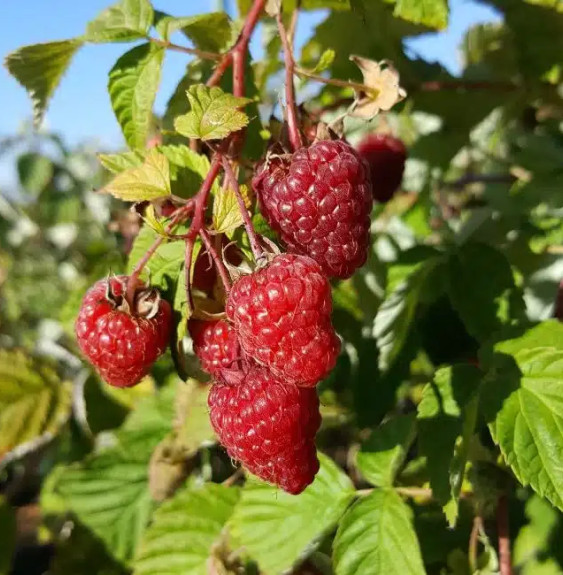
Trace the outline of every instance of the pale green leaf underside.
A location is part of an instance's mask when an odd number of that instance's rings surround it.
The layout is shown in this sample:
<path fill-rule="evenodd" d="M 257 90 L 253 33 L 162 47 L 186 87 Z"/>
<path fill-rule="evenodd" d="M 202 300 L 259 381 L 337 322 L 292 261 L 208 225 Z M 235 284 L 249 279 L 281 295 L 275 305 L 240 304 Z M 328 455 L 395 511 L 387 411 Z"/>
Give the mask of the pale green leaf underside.
<path fill-rule="evenodd" d="M 165 16 L 161 18 L 156 26 L 157 30 L 162 37 L 166 40 L 176 31 L 181 30 L 194 44 L 198 48 L 203 50 L 220 51 L 225 48 L 232 36 L 231 23 L 226 13 L 222 12 L 215 12 L 213 13 L 203 14 L 185 17 L 179 17 Z"/>
<path fill-rule="evenodd" d="M 374 492 L 356 503 L 345 515 L 340 523 L 333 547 L 333 558 L 336 575 L 424 575 L 425 573 L 418 541 L 412 523 L 412 512 L 398 494 L 391 489 L 374 490 Z"/>
<path fill-rule="evenodd" d="M 243 224 L 243 217 L 234 191 L 230 189 L 225 190 L 221 189 L 216 192 L 213 205 L 213 224 L 215 231 L 223 233 L 230 233 Z"/>
<path fill-rule="evenodd" d="M 143 161 L 142 155 L 137 152 L 127 151 L 122 153 L 112 154 L 98 154 L 98 158 L 103 167 L 110 172 L 114 174 L 120 173 L 132 167 L 141 165 Z"/>
<path fill-rule="evenodd" d="M 438 29 L 443 29 L 447 26 L 448 20 L 448 7 L 447 0 L 397 0 L 394 12 L 394 15 L 417 24 L 421 24 Z"/>
<path fill-rule="evenodd" d="M 78 39 L 61 41 L 25 46 L 9 54 L 4 61 L 8 70 L 27 91 L 32 101 L 34 114 L 34 122 L 37 126 L 41 123 L 49 101 L 78 48 L 82 45 L 82 41 Z"/>
<path fill-rule="evenodd" d="M 259 481 L 250 479 L 243 489 L 240 501 L 230 522 L 234 548 L 241 548 L 257 561 L 262 571 L 268 574 L 278 574 L 288 569 L 330 529 L 336 524 L 354 495 L 353 487 L 348 477 L 326 456 L 319 454 L 321 467 L 313 484 L 306 489 L 302 494 L 295 496 L 287 494 L 276 488 Z"/>
<path fill-rule="evenodd" d="M 146 37 L 152 24 L 154 15 L 152 6 L 149 0 L 122 0 L 103 11 L 92 21 L 87 26 L 85 37 L 88 42 L 98 43 L 120 41 L 130 41 Z"/>
<path fill-rule="evenodd" d="M 239 495 L 239 488 L 206 483 L 203 487 L 186 487 L 177 492 L 173 498 L 165 502 L 155 513 L 152 523 L 143 536 L 134 564 L 134 575 L 205 575 L 209 574 L 208 563 L 212 547 L 218 540 L 225 524 L 232 513 Z"/>

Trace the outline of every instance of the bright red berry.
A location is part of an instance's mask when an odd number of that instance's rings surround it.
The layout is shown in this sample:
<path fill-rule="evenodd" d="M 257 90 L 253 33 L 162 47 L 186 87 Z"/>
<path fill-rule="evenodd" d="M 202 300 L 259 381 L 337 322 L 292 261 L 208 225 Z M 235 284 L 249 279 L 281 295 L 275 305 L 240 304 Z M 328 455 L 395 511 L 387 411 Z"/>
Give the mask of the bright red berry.
<path fill-rule="evenodd" d="M 232 368 L 234 363 L 241 359 L 241 352 L 235 328 L 229 323 L 223 320 L 217 321 L 189 320 L 188 328 L 193 341 L 194 352 L 200 361 L 202 369 L 217 379 L 221 379 L 223 370 Z"/>
<path fill-rule="evenodd" d="M 340 342 L 332 326 L 330 317 L 332 302 L 330 285 L 318 264 L 309 257 L 292 254 L 283 254 L 277 256 L 264 267 L 237 280 L 232 287 L 226 305 L 227 317 L 234 323 L 243 351 L 260 364 L 268 367 L 279 380 L 303 386 L 314 386 L 333 369 L 340 349 Z"/>
<path fill-rule="evenodd" d="M 124 297 L 129 276 L 116 276 L 96 282 L 85 295 L 75 325 L 75 331 L 78 343 L 85 356 L 94 366 L 105 381 L 114 387 L 129 387 L 135 385 L 145 376 L 156 359 L 165 351 L 171 334 L 172 316 L 170 305 L 161 298 L 157 290 L 147 288 L 142 284 L 137 287 L 132 311 Z"/>
<path fill-rule="evenodd" d="M 375 200 L 382 203 L 389 201 L 401 183 L 405 166 L 407 151 L 402 141 L 389 135 L 379 134 L 371 134 L 362 140 L 357 148 L 359 153 L 368 163 L 370 170 L 373 194 Z"/>
<path fill-rule="evenodd" d="M 368 169 L 356 151 L 344 141 L 320 141 L 308 147 L 301 148 L 288 158 L 273 157 L 259 167 L 253 180 L 253 186 L 258 196 L 262 213 L 272 228 L 279 233 L 289 252 L 307 255 L 316 260 L 328 276 L 343 278 L 349 277 L 366 262 L 369 244 L 370 215 L 373 201 Z"/>
<path fill-rule="evenodd" d="M 315 390 L 278 382 L 267 369 L 254 365 L 238 385 L 219 383 L 212 386 L 208 400 L 212 425 L 230 457 L 241 462 L 252 473 L 292 494 L 299 494 L 313 481 L 319 467 L 314 441 L 315 435 L 320 425 L 319 401 Z"/>

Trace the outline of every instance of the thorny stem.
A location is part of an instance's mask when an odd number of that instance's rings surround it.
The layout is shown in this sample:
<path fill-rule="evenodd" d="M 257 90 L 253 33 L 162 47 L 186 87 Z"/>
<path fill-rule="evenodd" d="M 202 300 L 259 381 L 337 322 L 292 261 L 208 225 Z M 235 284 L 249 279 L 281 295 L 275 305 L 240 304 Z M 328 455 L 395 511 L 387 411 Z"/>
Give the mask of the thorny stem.
<path fill-rule="evenodd" d="M 281 13 L 277 13 L 276 18 L 279 32 L 283 47 L 285 58 L 285 94 L 289 137 L 294 151 L 302 147 L 303 143 L 299 130 L 297 116 L 297 109 L 296 105 L 294 83 L 295 63 L 291 43 L 282 21 Z M 293 16 L 296 17 L 297 11 L 296 9 Z"/>
<path fill-rule="evenodd" d="M 507 496 L 503 494 L 499 497 L 497 505 L 497 519 L 498 541 L 499 553 L 500 575 L 512 575 L 512 573 L 509 527 L 509 522 L 508 501 Z"/>
<path fill-rule="evenodd" d="M 473 521 L 473 525 L 469 541 L 468 556 L 470 571 L 473 574 L 477 569 L 478 541 L 480 532 L 483 530 L 483 521 L 480 515 L 476 515 Z"/>
<path fill-rule="evenodd" d="M 214 264 L 221 279 L 226 293 L 228 294 L 230 290 L 231 284 L 230 278 L 227 270 L 222 260 L 219 256 L 211 240 L 207 231 L 203 228 L 200 231 L 200 235 L 203 243 Z"/>
<path fill-rule="evenodd" d="M 240 190 L 239 184 L 228 159 L 224 157 L 223 162 L 223 166 L 226 177 L 234 191 L 243 219 L 245 228 L 250 242 L 250 246 L 254 256 L 257 261 L 263 256 L 263 250 L 253 225 Z"/>
<path fill-rule="evenodd" d="M 218 53 L 210 52 L 188 47 L 175 44 L 165 40 L 161 40 L 153 37 L 149 37 L 148 40 L 152 43 L 170 50 L 190 54 L 196 56 L 202 59 L 213 60 L 217 61 L 222 59 L 224 57 Z"/>

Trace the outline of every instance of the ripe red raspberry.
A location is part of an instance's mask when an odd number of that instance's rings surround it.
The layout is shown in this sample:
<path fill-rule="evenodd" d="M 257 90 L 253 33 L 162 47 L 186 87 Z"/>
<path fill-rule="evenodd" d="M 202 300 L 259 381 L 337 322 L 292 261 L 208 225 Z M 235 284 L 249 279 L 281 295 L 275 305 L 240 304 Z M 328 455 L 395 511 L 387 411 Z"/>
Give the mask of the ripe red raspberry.
<path fill-rule="evenodd" d="M 239 461 L 252 473 L 292 494 L 299 494 L 313 481 L 319 467 L 314 441 L 315 435 L 320 425 L 319 401 L 315 390 L 278 382 L 267 369 L 253 365 L 239 385 L 219 383 L 212 386 L 208 400 L 212 425 L 230 457 Z"/>
<path fill-rule="evenodd" d="M 134 309 L 130 310 L 124 296 L 128 280 L 128 276 L 116 276 L 111 278 L 98 281 L 88 291 L 84 297 L 75 325 L 75 331 L 78 343 L 83 353 L 107 383 L 116 387 L 129 387 L 138 383 L 148 372 L 151 366 L 167 347 L 172 327 L 172 315 L 170 305 L 161 298 L 157 290 L 147 288 L 143 285 L 138 285 L 135 296 Z"/>
<path fill-rule="evenodd" d="M 375 200 L 382 203 L 389 201 L 401 183 L 403 175 L 407 153 L 406 149 L 402 141 L 389 135 L 379 134 L 371 134 L 362 140 L 357 148 L 359 153 L 368 163 L 370 170 L 373 194 Z"/>
<path fill-rule="evenodd" d="M 370 215 L 373 201 L 368 169 L 356 151 L 344 141 L 320 141 L 310 146 L 299 149 L 289 158 L 273 158 L 263 163 L 258 169 L 252 182 L 259 199 L 261 211 L 272 228 L 279 233 L 289 252 L 307 255 L 316 260 L 328 276 L 343 278 L 349 277 L 366 262 L 369 244 Z"/>
<path fill-rule="evenodd" d="M 330 316 L 332 305 L 330 286 L 319 265 L 309 257 L 291 254 L 283 254 L 275 257 L 269 264 L 249 275 L 243 276 L 232 286 L 226 305 L 227 316 L 235 325 L 243 351 L 260 364 L 268 367 L 276 377 L 282 381 L 307 387 L 315 385 L 333 369 L 340 349 L 340 342 L 332 326 Z"/>
<path fill-rule="evenodd" d="M 234 362 L 241 360 L 241 351 L 235 329 L 231 324 L 223 320 L 217 321 L 190 320 L 188 324 L 188 328 L 193 341 L 194 352 L 200 361 L 203 370 L 220 380 L 223 370 L 232 368 Z"/>

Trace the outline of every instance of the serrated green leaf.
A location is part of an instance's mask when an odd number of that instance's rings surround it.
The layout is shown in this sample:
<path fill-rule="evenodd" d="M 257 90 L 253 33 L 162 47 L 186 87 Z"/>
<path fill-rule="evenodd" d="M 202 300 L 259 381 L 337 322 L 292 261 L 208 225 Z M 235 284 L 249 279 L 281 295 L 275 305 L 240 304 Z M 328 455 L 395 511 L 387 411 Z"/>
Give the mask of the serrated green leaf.
<path fill-rule="evenodd" d="M 356 463 L 364 478 L 374 485 L 379 486 L 391 486 L 398 472 L 406 457 L 408 449 L 414 440 L 416 431 L 416 419 L 413 413 L 390 419 L 373 431 L 371 435 L 362 445 L 356 457 Z"/>
<path fill-rule="evenodd" d="M 11 571 L 12 561 L 12 557 L 15 550 L 16 536 L 16 517 L 13 510 L 4 498 L 0 495 L 0 541 L 2 541 L 0 548 L 0 575 L 8 575 Z"/>
<path fill-rule="evenodd" d="M 206 483 L 203 487 L 186 487 L 177 492 L 173 498 L 162 505 L 154 515 L 154 520 L 143 536 L 134 564 L 134 575 L 206 575 L 210 572 L 208 567 L 213 545 L 219 541 L 224 526 L 231 515 L 239 497 L 239 488 Z"/>
<path fill-rule="evenodd" d="M 247 115 L 238 109 L 250 103 L 250 99 L 237 97 L 224 92 L 218 87 L 209 88 L 204 85 L 200 84 L 195 86 L 191 86 L 187 92 L 191 107 L 191 111 L 175 120 L 174 125 L 177 132 L 186 137 L 205 140 L 222 139 L 232 132 L 239 130 L 248 125 L 249 119 Z"/>
<path fill-rule="evenodd" d="M 563 477 L 559 470 L 563 446 L 563 324 L 555 320 L 545 322 L 527 331 L 522 336 L 500 342 L 494 346 L 495 355 L 485 382 L 489 394 L 487 401 L 501 406 L 491 427 L 495 440 L 519 481 L 525 485 L 530 485 L 536 492 L 550 500 L 558 509 L 563 509 Z M 517 366 L 516 371 L 508 369 L 507 359 Z M 510 381 L 505 379 L 510 373 Z"/>
<path fill-rule="evenodd" d="M 34 122 L 36 126 L 41 123 L 49 101 L 78 48 L 82 45 L 82 41 L 77 39 L 68 40 L 25 46 L 7 55 L 5 61 L 6 68 L 26 90 L 32 100 L 34 116 Z"/>
<path fill-rule="evenodd" d="M 447 0 L 397 0 L 394 12 L 394 15 L 416 24 L 422 24 L 440 30 L 446 28 L 448 23 L 448 7 Z"/>
<path fill-rule="evenodd" d="M 5 457 L 16 448 L 23 452 L 32 447 L 34 441 L 41 437 L 47 439 L 56 435 L 66 422 L 71 410 L 71 385 L 67 382 L 62 382 L 50 363 L 24 356 L 23 352 L 0 350 L 0 466 Z"/>
<path fill-rule="evenodd" d="M 120 57 L 110 72 L 108 88 L 113 109 L 124 135 L 126 142 L 131 149 L 144 149 L 148 138 L 151 125 L 154 102 L 160 81 L 161 71 L 165 50 L 153 44 L 146 43 L 132 49 Z"/>
<path fill-rule="evenodd" d="M 204 50 L 219 52 L 225 48 L 232 36 L 231 24 L 227 14 L 224 12 L 213 12 L 210 13 L 186 17 L 179 17 L 165 16 L 159 20 L 156 28 L 159 34 L 166 40 L 176 31 L 180 30 L 194 43 L 195 47 Z"/>
<path fill-rule="evenodd" d="M 333 547 L 334 551 L 333 558 L 336 575 L 424 575 L 425 571 L 422 560 L 419 544 L 412 523 L 412 511 L 396 492 L 391 489 L 377 489 L 371 494 L 357 502 L 344 516 L 339 526 Z"/>
<path fill-rule="evenodd" d="M 350 480 L 328 457 L 319 454 L 321 468 L 314 481 L 302 494 L 295 496 L 287 494 L 271 486 L 256 480 L 249 480 L 242 491 L 241 498 L 229 523 L 233 539 L 233 545 L 244 549 L 259 564 L 261 571 L 267 574 L 274 574 L 286 571 L 308 551 L 312 550 L 321 537 L 336 524 L 354 495 L 354 490 Z"/>
<path fill-rule="evenodd" d="M 153 204 L 149 204 L 145 210 L 142 218 L 145 223 L 149 226 L 159 235 L 164 237 L 168 237 L 164 223 L 165 219 L 158 219 L 155 212 L 155 208 Z"/>
<path fill-rule="evenodd" d="M 142 165 L 130 168 L 120 173 L 104 187 L 103 191 L 123 200 L 136 202 L 153 200 L 171 195 L 170 172 L 169 160 L 165 156 L 152 148 L 147 154 Z"/>
<path fill-rule="evenodd" d="M 421 452 L 427 459 L 431 485 L 434 497 L 441 503 L 451 526 L 455 524 L 457 517 L 457 506 L 464 477 L 469 445 L 476 423 L 479 387 L 482 374 L 474 366 L 462 364 L 437 370 L 433 383 L 427 385 L 424 391 L 422 400 L 418 407 L 419 444 Z"/>
<path fill-rule="evenodd" d="M 131 151 L 127 151 L 116 154 L 98 154 L 98 158 L 103 167 L 110 172 L 114 174 L 120 173 L 132 167 L 140 166 L 143 161 L 143 157 L 139 152 Z"/>
<path fill-rule="evenodd" d="M 213 213 L 212 213 L 214 229 L 218 232 L 227 233 L 231 233 L 237 228 L 243 225 L 244 221 L 238 203 L 235 192 L 231 189 L 220 189 L 215 194 L 213 202 Z"/>
<path fill-rule="evenodd" d="M 181 382 L 177 397 L 176 404 L 178 424 L 176 431 L 177 443 L 186 454 L 190 455 L 196 452 L 201 446 L 215 441 L 215 435 L 209 417 L 208 396 L 210 388 L 209 384 L 203 384 L 191 378 L 185 383 Z"/>
<path fill-rule="evenodd" d="M 85 36 L 87 41 L 95 43 L 131 41 L 147 37 L 148 33 L 153 21 L 154 14 L 152 6 L 149 0 L 122 0 L 104 10 L 92 21 L 88 23 Z"/>
<path fill-rule="evenodd" d="M 43 191 L 50 182 L 54 173 L 54 166 L 52 161 L 47 157 L 37 153 L 32 152 L 18 156 L 17 166 L 20 183 L 25 192 L 37 196 Z"/>

